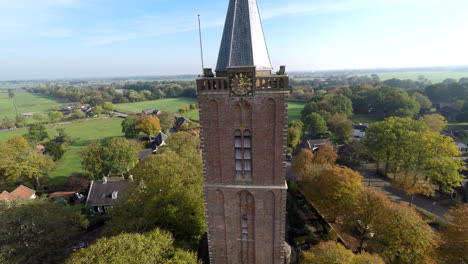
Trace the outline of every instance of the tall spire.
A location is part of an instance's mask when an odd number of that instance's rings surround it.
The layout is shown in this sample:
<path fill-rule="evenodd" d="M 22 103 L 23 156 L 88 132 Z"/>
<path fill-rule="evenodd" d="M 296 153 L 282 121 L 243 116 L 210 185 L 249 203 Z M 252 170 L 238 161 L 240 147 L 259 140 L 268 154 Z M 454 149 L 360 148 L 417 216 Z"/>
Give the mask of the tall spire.
<path fill-rule="evenodd" d="M 217 63 L 216 72 L 225 72 L 227 67 L 244 66 L 256 66 L 258 71 L 270 71 L 272 68 L 265 40 L 257 4 L 257 0 L 230 0 L 219 54 Z"/>

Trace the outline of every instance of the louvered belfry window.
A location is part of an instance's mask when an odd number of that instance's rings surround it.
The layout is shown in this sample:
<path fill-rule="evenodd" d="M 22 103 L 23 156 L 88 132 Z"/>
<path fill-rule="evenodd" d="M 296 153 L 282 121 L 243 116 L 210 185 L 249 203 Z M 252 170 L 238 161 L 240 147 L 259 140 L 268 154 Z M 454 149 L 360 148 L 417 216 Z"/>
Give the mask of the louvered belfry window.
<path fill-rule="evenodd" d="M 252 178 L 252 143 L 251 132 L 248 130 L 236 130 L 234 136 L 235 160 L 236 180 L 246 181 L 250 181 Z"/>

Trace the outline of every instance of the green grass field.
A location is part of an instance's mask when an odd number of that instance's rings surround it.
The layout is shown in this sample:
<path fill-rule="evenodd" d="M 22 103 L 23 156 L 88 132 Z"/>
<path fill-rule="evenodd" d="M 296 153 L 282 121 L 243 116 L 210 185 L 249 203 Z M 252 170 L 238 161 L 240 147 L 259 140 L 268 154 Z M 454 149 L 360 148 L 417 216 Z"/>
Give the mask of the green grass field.
<path fill-rule="evenodd" d="M 18 111 L 18 114 L 25 113 L 45 113 L 52 108 L 63 104 L 67 102 L 56 99 L 31 93 L 24 92 L 20 93 L 16 93 L 13 99 L 8 98 L 8 93 L 0 93 L 0 118 L 5 117 L 14 118 L 16 115 L 16 111 Z"/>
<path fill-rule="evenodd" d="M 124 136 L 121 132 L 121 125 L 122 119 L 118 118 L 109 119 L 89 120 L 62 125 L 47 126 L 49 137 L 53 138 L 57 136 L 56 128 L 61 127 L 65 128 L 66 132 L 71 136 L 74 142 L 67 150 L 64 156 L 58 162 L 56 167 L 50 176 L 50 183 L 63 183 L 70 174 L 77 172 L 83 172 L 81 165 L 81 157 L 80 150 L 94 140 L 105 140 L 113 137 Z M 0 141 L 4 141 L 16 135 L 23 135 L 27 132 L 24 128 L 19 130 L 4 132 L 0 132 Z"/>
<path fill-rule="evenodd" d="M 192 98 L 170 98 L 168 99 L 163 99 L 150 101 L 146 101 L 133 103 L 120 104 L 116 104 L 115 107 L 117 111 L 130 114 L 134 114 L 139 113 L 144 109 L 155 109 L 164 111 L 168 111 L 176 113 L 178 112 L 179 108 L 185 107 L 191 104 L 196 104 L 198 99 Z"/>
<path fill-rule="evenodd" d="M 461 78 L 468 77 L 468 72 L 446 71 L 431 71 L 425 72 L 420 72 L 378 72 L 376 73 L 382 81 L 388 80 L 393 78 L 405 80 L 403 79 L 410 79 L 416 81 L 421 74 L 428 79 L 433 83 L 440 83 L 446 79 L 451 78 L 458 80 Z M 371 75 L 369 74 L 362 74 L 365 75 Z"/>
<path fill-rule="evenodd" d="M 307 103 L 303 102 L 289 102 L 288 105 L 288 119 L 289 121 L 298 120 L 301 118 L 301 112 L 304 107 L 304 105 Z"/>

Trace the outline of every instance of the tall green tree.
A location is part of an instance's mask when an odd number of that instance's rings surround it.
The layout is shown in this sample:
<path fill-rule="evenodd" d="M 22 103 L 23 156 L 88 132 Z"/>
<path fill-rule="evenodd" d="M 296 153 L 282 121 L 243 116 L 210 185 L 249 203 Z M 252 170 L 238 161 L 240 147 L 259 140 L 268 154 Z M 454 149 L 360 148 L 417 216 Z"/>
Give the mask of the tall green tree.
<path fill-rule="evenodd" d="M 194 248 L 201 236 L 205 231 L 204 207 L 202 186 L 203 180 L 200 152 L 190 144 L 199 140 L 188 140 L 184 133 L 173 141 L 174 137 L 177 133 L 171 137 L 170 141 L 160 155 L 150 157 L 139 162 L 131 172 L 135 179 L 135 185 L 111 212 L 111 219 L 108 224 L 107 234 L 113 235 L 125 232 L 147 232 L 157 227 L 171 232 L 174 236 L 178 245 Z"/>
<path fill-rule="evenodd" d="M 103 149 L 104 168 L 111 174 L 119 174 L 123 175 L 123 173 L 130 171 L 136 164 L 138 160 L 138 152 L 135 146 L 126 139 L 124 138 L 118 137 L 110 140 Z"/>
<path fill-rule="evenodd" d="M 311 133 L 312 135 L 317 136 L 321 135 L 327 131 L 327 126 L 325 121 L 322 116 L 321 116 L 317 113 L 310 113 L 305 119 L 304 126 L 304 130 Z"/>
<path fill-rule="evenodd" d="M 121 124 L 122 129 L 122 133 L 124 133 L 125 137 L 128 138 L 136 138 L 140 132 L 138 128 L 137 120 L 136 118 L 132 116 L 129 116 L 123 120 Z"/>
<path fill-rule="evenodd" d="M 47 132 L 45 126 L 41 124 L 33 124 L 28 128 L 28 132 L 24 137 L 33 145 L 37 144 L 45 139 L 49 137 Z"/>
<path fill-rule="evenodd" d="M 104 161 L 104 155 L 103 150 L 98 141 L 97 141 L 90 144 L 86 147 L 81 150 L 82 161 L 82 165 L 84 169 L 92 175 L 95 179 L 99 179 L 104 176 L 108 176 L 105 174 Z"/>
<path fill-rule="evenodd" d="M 351 139 L 353 138 L 353 122 L 348 119 L 347 119 L 346 115 L 340 114 L 336 114 L 328 121 L 329 129 L 333 134 L 335 140 L 339 143 L 343 143 L 347 142 Z"/>
<path fill-rule="evenodd" d="M 288 129 L 287 131 L 288 135 L 287 137 L 288 147 L 295 149 L 297 146 L 301 141 L 303 128 L 303 124 L 302 122 L 298 120 L 293 120 L 295 121 L 291 121 L 288 125 Z"/>
<path fill-rule="evenodd" d="M 164 133 L 168 133 L 170 128 L 172 128 L 174 124 L 175 120 L 175 118 L 174 114 L 168 111 L 163 111 L 159 114 L 158 118 L 159 117 L 161 129 Z"/>
<path fill-rule="evenodd" d="M 306 120 L 307 116 L 308 116 L 313 113 L 317 112 L 320 110 L 316 102 L 310 102 L 306 104 L 301 112 L 301 121 L 304 123 Z"/>
<path fill-rule="evenodd" d="M 1 263 L 18 264 L 30 264 L 61 263 L 65 260 L 70 252 L 71 247 L 84 232 L 88 223 L 86 219 L 82 216 L 78 207 L 64 206 L 58 203 L 52 202 L 47 199 L 41 199 L 31 200 L 27 199 L 20 202 L 0 203 L 0 259 L 5 261 Z"/>
<path fill-rule="evenodd" d="M 171 234 L 160 230 L 156 228 L 152 231 L 142 234 L 121 234 L 113 237 L 98 239 L 94 244 L 87 248 L 82 249 L 72 255 L 66 262 L 68 264 L 87 264 L 91 263 L 98 264 L 106 264 L 108 263 L 119 264 L 194 264 L 199 263 L 194 253 L 175 248 L 173 244 L 173 239 Z"/>
<path fill-rule="evenodd" d="M 48 116 L 52 123 L 53 122 L 57 122 L 63 119 L 63 117 L 64 117 L 62 112 L 56 111 L 50 111 L 48 114 Z"/>
<path fill-rule="evenodd" d="M 349 118 L 353 115 L 353 108 L 352 101 L 347 97 L 341 94 L 340 94 L 333 96 L 333 97 L 330 102 L 334 107 L 336 109 L 336 113 L 339 113 L 344 115 Z"/>

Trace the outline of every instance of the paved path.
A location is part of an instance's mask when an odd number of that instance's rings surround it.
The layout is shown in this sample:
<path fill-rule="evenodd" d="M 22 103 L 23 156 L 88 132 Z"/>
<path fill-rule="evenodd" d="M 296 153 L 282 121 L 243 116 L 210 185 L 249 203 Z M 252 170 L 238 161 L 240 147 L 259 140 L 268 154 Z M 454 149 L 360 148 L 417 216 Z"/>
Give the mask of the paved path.
<path fill-rule="evenodd" d="M 399 202 L 410 203 L 411 197 L 406 194 L 402 191 L 392 187 L 389 180 L 375 174 L 375 164 L 362 164 L 357 170 L 364 177 L 363 182 L 366 186 L 369 186 L 377 189 L 387 195 L 391 200 L 395 202 Z M 413 200 L 413 204 L 417 207 L 425 210 L 443 218 L 448 211 L 449 207 L 450 206 L 446 205 L 451 203 L 451 199 L 443 195 L 436 194 L 436 198 L 430 198 L 425 196 L 419 195 L 415 195 Z"/>

